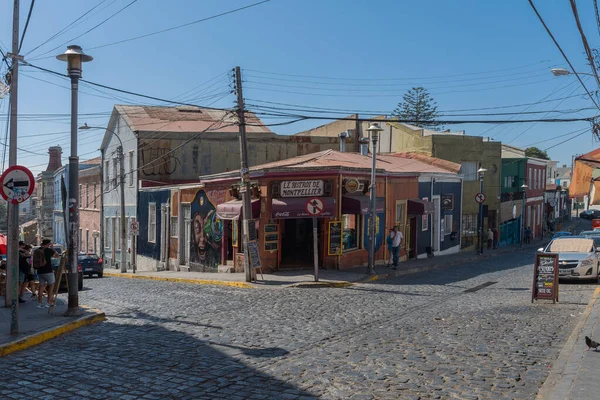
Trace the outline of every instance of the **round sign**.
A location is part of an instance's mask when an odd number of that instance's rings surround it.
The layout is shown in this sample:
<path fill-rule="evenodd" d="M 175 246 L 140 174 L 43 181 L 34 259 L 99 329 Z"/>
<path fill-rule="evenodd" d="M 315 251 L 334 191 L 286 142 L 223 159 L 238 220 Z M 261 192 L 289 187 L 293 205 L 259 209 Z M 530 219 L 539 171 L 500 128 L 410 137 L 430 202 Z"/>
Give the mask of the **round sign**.
<path fill-rule="evenodd" d="M 313 216 L 318 216 L 323 211 L 324 207 L 323 201 L 319 198 L 312 198 L 308 200 L 306 205 L 306 209 L 309 214 Z"/>
<path fill-rule="evenodd" d="M 135 220 L 130 223 L 130 229 L 132 233 L 136 233 L 139 232 L 139 223 Z"/>
<path fill-rule="evenodd" d="M 555 199 L 551 199 L 550 202 L 550 204 L 553 208 L 556 204 L 556 203 Z"/>
<path fill-rule="evenodd" d="M 484 202 L 486 198 L 485 194 L 481 193 L 477 193 L 479 194 L 476 194 L 475 199 L 477 203 L 482 203 Z"/>
<path fill-rule="evenodd" d="M 8 168 L 4 172 L 0 177 L 0 179 L 2 186 L 0 193 L 5 200 L 14 204 L 22 203 L 30 197 L 33 192 L 35 186 L 34 177 L 30 170 L 22 166 L 16 165 Z"/>
<path fill-rule="evenodd" d="M 354 193 L 358 191 L 360 185 L 359 181 L 355 178 L 349 178 L 351 179 L 347 179 L 344 185 L 344 187 L 348 193 Z"/>

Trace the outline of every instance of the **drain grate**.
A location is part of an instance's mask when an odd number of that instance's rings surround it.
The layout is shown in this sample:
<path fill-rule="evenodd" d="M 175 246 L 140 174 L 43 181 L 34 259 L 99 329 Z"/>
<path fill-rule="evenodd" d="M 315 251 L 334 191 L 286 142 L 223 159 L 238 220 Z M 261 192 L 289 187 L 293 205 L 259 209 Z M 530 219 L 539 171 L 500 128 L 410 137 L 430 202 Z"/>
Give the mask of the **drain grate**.
<path fill-rule="evenodd" d="M 497 282 L 492 281 L 488 281 L 480 285 L 468 289 L 463 292 L 466 293 L 472 293 L 480 290 L 492 285 L 496 284 Z"/>

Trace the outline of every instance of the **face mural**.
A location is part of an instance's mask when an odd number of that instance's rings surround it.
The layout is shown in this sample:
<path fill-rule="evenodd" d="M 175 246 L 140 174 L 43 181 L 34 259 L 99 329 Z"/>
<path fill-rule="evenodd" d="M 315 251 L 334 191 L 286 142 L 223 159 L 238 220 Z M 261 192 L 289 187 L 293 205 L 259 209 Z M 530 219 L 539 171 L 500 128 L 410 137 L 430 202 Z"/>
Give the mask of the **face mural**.
<path fill-rule="evenodd" d="M 209 200 L 204 190 L 199 190 L 191 204 L 191 209 L 192 221 L 191 225 L 190 264 L 192 268 L 217 268 L 221 261 L 221 251 L 223 231 L 223 223 L 217 216 L 215 207 Z"/>

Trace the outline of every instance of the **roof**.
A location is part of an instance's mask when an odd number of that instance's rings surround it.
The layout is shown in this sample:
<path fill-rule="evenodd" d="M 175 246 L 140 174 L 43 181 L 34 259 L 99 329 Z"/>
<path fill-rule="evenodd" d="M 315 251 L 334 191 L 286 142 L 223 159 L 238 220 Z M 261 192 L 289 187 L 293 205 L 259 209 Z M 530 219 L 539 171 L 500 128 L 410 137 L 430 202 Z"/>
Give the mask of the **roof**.
<path fill-rule="evenodd" d="M 237 115 L 231 110 L 215 109 L 187 106 L 170 107 L 160 106 L 125 105 L 115 105 L 115 110 L 119 113 L 134 132 L 170 132 L 177 133 L 211 131 L 238 133 Z M 273 133 L 254 113 L 246 112 L 246 132 L 251 133 Z"/>
<path fill-rule="evenodd" d="M 95 158 L 80 162 L 80 164 L 93 165 L 100 165 L 102 161 L 100 156 Z"/>
<path fill-rule="evenodd" d="M 341 169 L 365 172 L 370 172 L 372 167 L 372 156 L 364 156 L 359 153 L 349 152 L 341 152 L 333 150 L 324 150 L 324 151 L 250 167 L 250 171 L 262 172 L 266 173 L 275 171 L 286 172 L 324 171 L 334 169 Z M 459 176 L 456 172 L 436 165 L 437 159 L 428 156 L 429 162 L 420 159 L 404 157 L 400 155 L 387 155 L 377 154 L 377 168 L 379 172 L 402 175 L 439 174 Z M 224 179 L 230 176 L 239 176 L 239 171 L 230 171 L 230 172 L 200 177 L 203 181 L 211 180 Z M 460 169 L 459 165 L 450 163 L 453 170 Z"/>
<path fill-rule="evenodd" d="M 453 162 L 433 157 L 428 156 L 424 154 L 415 152 L 404 152 L 400 153 L 391 154 L 392 156 L 418 160 L 427 164 L 436 166 L 450 172 L 459 173 L 461 165 Z"/>

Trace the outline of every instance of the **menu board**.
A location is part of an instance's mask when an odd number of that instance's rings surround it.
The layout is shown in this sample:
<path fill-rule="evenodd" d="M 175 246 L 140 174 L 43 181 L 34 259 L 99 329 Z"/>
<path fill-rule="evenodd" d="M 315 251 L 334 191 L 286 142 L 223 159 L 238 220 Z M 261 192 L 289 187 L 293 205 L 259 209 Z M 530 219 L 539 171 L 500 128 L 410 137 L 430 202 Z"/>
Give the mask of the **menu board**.
<path fill-rule="evenodd" d="M 342 255 L 342 221 L 329 221 L 328 248 L 328 255 Z"/>
<path fill-rule="evenodd" d="M 251 268 L 261 268 L 261 264 L 259 251 L 258 244 L 256 241 L 250 241 L 248 242 L 249 264 Z"/>
<path fill-rule="evenodd" d="M 279 226 L 278 224 L 265 224 L 264 229 L 265 233 L 264 234 L 264 240 L 263 240 L 265 251 L 271 251 L 278 250 L 279 238 L 279 234 L 278 230 Z"/>
<path fill-rule="evenodd" d="M 554 304 L 558 299 L 558 254 L 554 253 L 537 253 L 535 261 L 532 297 L 532 301 L 539 299 L 545 299 L 552 300 Z"/>

